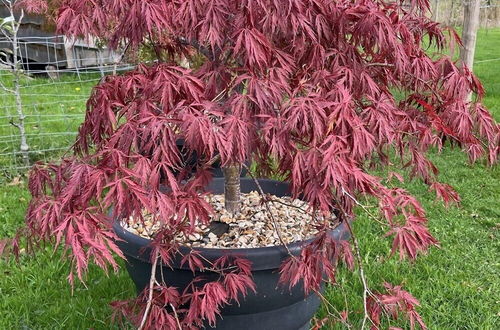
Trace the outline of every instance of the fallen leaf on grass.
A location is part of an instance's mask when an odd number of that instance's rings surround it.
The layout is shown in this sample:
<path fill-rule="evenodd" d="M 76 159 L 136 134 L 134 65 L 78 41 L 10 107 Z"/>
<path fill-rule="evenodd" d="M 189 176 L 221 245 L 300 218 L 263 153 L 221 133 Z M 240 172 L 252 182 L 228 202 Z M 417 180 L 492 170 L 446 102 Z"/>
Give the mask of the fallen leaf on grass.
<path fill-rule="evenodd" d="M 0 257 L 6 257 L 8 252 L 7 246 L 10 245 L 11 241 L 12 240 L 7 238 L 5 239 L 0 239 Z"/>
<path fill-rule="evenodd" d="M 24 181 L 20 179 L 22 178 L 20 176 L 16 176 L 11 182 L 6 185 L 9 186 L 16 186 L 21 185 L 25 182 Z"/>

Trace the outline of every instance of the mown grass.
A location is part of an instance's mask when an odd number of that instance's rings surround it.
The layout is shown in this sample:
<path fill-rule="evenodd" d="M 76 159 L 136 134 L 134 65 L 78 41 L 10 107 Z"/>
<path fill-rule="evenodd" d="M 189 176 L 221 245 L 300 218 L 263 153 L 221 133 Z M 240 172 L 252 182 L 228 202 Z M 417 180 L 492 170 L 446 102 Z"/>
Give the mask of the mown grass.
<path fill-rule="evenodd" d="M 433 248 L 428 255 L 420 257 L 415 263 L 400 262 L 395 258 L 389 258 L 390 240 L 380 238 L 385 232 L 360 209 L 354 227 L 361 245 L 364 266 L 370 286 L 375 290 L 380 289 L 383 281 L 400 284 L 420 300 L 421 305 L 418 309 L 430 329 L 499 329 L 500 265 L 499 245 L 500 215 L 500 167 L 489 168 L 482 163 L 471 166 L 464 155 L 458 149 L 447 149 L 441 154 L 432 154 L 431 157 L 442 171 L 441 180 L 454 186 L 463 199 L 460 207 L 444 208 L 434 197 L 423 184 L 417 181 L 406 183 L 406 187 L 420 199 L 428 212 L 431 230 L 441 244 L 441 248 Z M 56 258 L 61 254 L 47 247 L 34 257 L 23 255 L 18 263 L 11 261 L 0 261 L 0 329 L 109 329 L 111 311 L 107 305 L 110 301 L 134 296 L 135 292 L 132 284 L 125 271 L 107 277 L 95 267 L 91 266 L 86 285 L 76 284 L 73 296 L 66 280 L 69 264 Z M 358 329 L 362 319 L 362 288 L 358 274 L 341 269 L 337 277 L 338 285 L 327 289 L 326 296 L 338 310 L 348 310 L 350 322 Z M 0 237 L 11 237 L 22 224 L 25 210 L 29 197 L 24 183 L 0 186 Z M 484 83 L 487 93 L 485 103 L 494 113 L 495 119 L 500 120 L 500 61 L 476 63 L 475 71 Z M 476 61 L 500 58 L 500 29 L 479 33 Z M 408 324 L 400 320 L 391 324 L 407 328 Z M 328 324 L 324 329 L 341 329 L 343 326 Z M 322 309 L 317 316 L 326 315 Z"/>
<path fill-rule="evenodd" d="M 413 264 L 406 261 L 400 263 L 396 257 L 388 258 L 390 247 L 390 241 L 379 239 L 384 233 L 383 228 L 368 217 L 366 213 L 360 212 L 354 227 L 360 241 L 366 274 L 373 289 L 380 289 L 384 280 L 393 284 L 401 284 L 421 301 L 422 306 L 418 309 L 431 329 L 499 329 L 498 299 L 500 292 L 499 269 L 499 248 L 500 190 L 499 186 L 500 172 L 497 168 L 493 169 L 480 165 L 473 167 L 469 166 L 466 158 L 457 151 L 445 152 L 444 157 L 432 157 L 436 163 L 443 171 L 442 180 L 453 185 L 462 197 L 461 207 L 446 208 L 434 200 L 433 193 L 428 192 L 425 186 L 417 182 L 406 185 L 412 193 L 419 197 L 428 212 L 430 229 L 441 244 L 441 249 L 433 248 L 427 256 L 422 256 Z M 356 312 L 362 309 L 360 297 L 363 291 L 358 275 L 342 269 L 338 277 L 339 285 L 329 289 L 327 295 L 332 303 L 340 309 L 352 310 L 351 319 L 355 325 L 360 325 L 361 315 Z M 345 308 L 345 296 L 348 303 Z"/>

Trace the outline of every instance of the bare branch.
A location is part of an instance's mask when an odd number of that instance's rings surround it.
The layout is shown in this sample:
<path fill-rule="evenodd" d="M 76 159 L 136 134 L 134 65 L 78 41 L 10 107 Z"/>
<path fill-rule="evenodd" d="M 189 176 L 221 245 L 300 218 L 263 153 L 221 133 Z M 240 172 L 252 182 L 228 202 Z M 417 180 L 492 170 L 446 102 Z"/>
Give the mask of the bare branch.
<path fill-rule="evenodd" d="M 12 120 L 10 120 L 9 123 L 13 126 L 19 129 L 20 129 L 20 125 L 16 123 Z"/>
<path fill-rule="evenodd" d="M 357 261 L 359 269 L 360 276 L 363 286 L 363 300 L 364 316 L 361 329 L 365 329 L 367 320 L 373 323 L 369 315 L 368 310 L 367 301 L 368 295 L 374 296 L 369 287 L 365 276 L 364 269 L 361 257 L 359 245 L 357 238 L 354 233 L 351 226 L 350 221 L 346 221 L 346 223 L 353 241 Z"/>
<path fill-rule="evenodd" d="M 11 19 L 8 23 L 10 23 L 12 36 L 8 38 L 12 45 L 12 55 L 13 59 L 12 64 L 13 82 L 14 86 L 13 89 L 9 89 L 2 83 L 0 83 L 0 87 L 5 91 L 15 95 L 15 104 L 19 122 L 15 123 L 13 121 L 9 122 L 14 126 L 18 128 L 20 136 L 20 149 L 25 166 L 29 166 L 30 163 L 28 151 L 29 151 L 29 146 L 27 142 L 27 137 L 24 124 L 25 116 L 23 110 L 20 82 L 22 72 L 21 71 L 18 58 L 19 56 L 18 34 L 19 28 L 24 17 L 24 10 L 21 10 L 21 12 L 17 22 L 14 15 L 14 1 L 9 1 L 7 6 Z M 4 35 L 8 34 L 6 30 L 5 29 L 1 29 Z"/>
<path fill-rule="evenodd" d="M 285 248 L 287 252 L 291 257 L 295 257 L 291 252 L 288 247 L 283 238 L 280 230 L 272 212 L 268 204 L 269 199 L 264 199 L 264 203 L 272 221 L 276 232 L 281 243 Z M 257 179 L 255 177 L 251 172 L 247 165 L 244 163 L 241 164 L 247 169 L 248 173 L 256 184 L 261 195 L 264 196 L 266 195 Z"/>
<path fill-rule="evenodd" d="M 294 205 L 290 203 L 287 203 L 281 200 L 270 198 L 270 199 L 272 202 L 281 204 L 286 206 L 295 208 L 299 210 L 303 213 L 307 214 L 311 214 L 312 216 L 312 213 L 308 211 L 303 208 L 303 205 L 307 204 L 306 202 L 301 206 Z"/>
<path fill-rule="evenodd" d="M 314 290 L 314 291 L 320 298 L 322 302 L 323 302 L 328 314 L 333 317 L 340 320 L 346 327 L 347 328 L 352 330 L 353 326 L 345 320 L 343 320 L 340 313 L 336 307 L 319 291 L 318 290 Z M 332 308 L 337 315 L 338 313 L 338 316 L 337 316 L 330 312 L 329 308 Z"/>
<path fill-rule="evenodd" d="M 367 206 L 366 206 L 362 204 L 354 197 L 342 187 L 342 193 L 347 196 L 352 200 L 353 200 L 355 204 L 361 207 L 368 215 L 371 219 L 384 226 L 390 226 L 387 224 L 382 222 L 374 215 L 368 210 Z"/>
<path fill-rule="evenodd" d="M 207 48 L 201 45 L 198 40 L 189 40 L 183 37 L 179 37 L 178 39 L 181 44 L 186 45 L 192 46 L 194 48 L 200 53 L 206 57 L 211 61 L 215 61 L 215 57 L 213 53 Z"/>
<path fill-rule="evenodd" d="M 155 255 L 151 270 L 151 275 L 149 283 L 149 287 L 148 298 L 146 308 L 142 318 L 140 326 L 139 325 L 138 330 L 140 330 L 144 329 L 145 324 L 149 314 L 149 312 L 151 308 L 153 298 L 153 294 L 154 286 L 156 279 L 156 272 L 157 264 L 159 257 L 159 252 L 157 249 Z"/>
<path fill-rule="evenodd" d="M 2 29 L 0 29 L 0 31 L 2 34 L 3 35 L 7 38 L 5 39 L 9 39 L 8 40 L 11 44 L 12 42 L 13 41 L 11 36 L 6 30 Z"/>
<path fill-rule="evenodd" d="M 370 63 L 368 63 L 365 65 L 369 67 L 373 66 L 388 67 L 394 67 L 394 65 L 390 63 L 383 63 L 374 62 Z"/>
<path fill-rule="evenodd" d="M 21 13 L 19 19 L 17 23 L 17 25 L 15 25 L 14 32 L 17 36 L 17 34 L 21 25 L 21 23 L 24 17 L 24 10 L 21 10 Z M 14 21 L 12 23 L 14 26 Z M 12 8 L 12 12 L 13 14 L 13 10 Z"/>
<path fill-rule="evenodd" d="M 0 59 L 0 64 L 2 64 L 8 66 L 9 68 L 9 70 L 12 64 L 11 62 L 6 61 L 2 59 Z"/>
<path fill-rule="evenodd" d="M 15 91 L 6 87 L 3 82 L 0 81 L 0 88 L 6 92 L 12 94 L 16 93 L 15 92 Z"/>
<path fill-rule="evenodd" d="M 369 315 L 368 311 L 367 300 L 368 296 L 374 297 L 376 300 L 376 296 L 371 292 L 365 274 L 362 260 L 360 250 L 359 243 L 350 223 L 353 218 L 346 212 L 341 203 L 337 202 L 338 206 L 344 217 L 344 220 L 346 224 L 352 239 L 355 251 L 355 255 L 359 270 L 360 276 L 361 281 L 363 286 L 363 303 L 364 315 L 361 329 L 365 329 L 367 320 L 374 324 Z M 341 190 L 345 192 L 345 188 Z"/>
<path fill-rule="evenodd" d="M 170 306 L 172 309 L 174 313 L 174 316 L 176 320 L 177 325 L 179 329 L 179 330 L 183 330 L 182 329 L 178 316 L 176 309 L 171 303 Z"/>

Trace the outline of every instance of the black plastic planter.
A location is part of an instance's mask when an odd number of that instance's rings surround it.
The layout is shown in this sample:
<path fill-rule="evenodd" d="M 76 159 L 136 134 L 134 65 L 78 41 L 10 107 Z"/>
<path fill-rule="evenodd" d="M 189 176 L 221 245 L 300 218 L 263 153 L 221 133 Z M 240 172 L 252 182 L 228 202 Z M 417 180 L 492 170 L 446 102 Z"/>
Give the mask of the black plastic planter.
<path fill-rule="evenodd" d="M 195 248 L 206 258 L 212 260 L 229 253 L 244 257 L 252 262 L 252 272 L 257 291 L 255 294 L 251 291 L 244 299 L 240 299 L 240 305 L 236 304 L 225 307 L 222 311 L 222 316 L 216 323 L 216 329 L 239 330 L 253 329 L 264 330 L 288 330 L 309 329 L 309 324 L 320 304 L 320 298 L 315 294 L 305 295 L 302 286 L 298 285 L 291 289 L 286 286 L 278 285 L 280 264 L 289 256 L 284 246 L 258 248 L 234 249 Z M 149 240 L 142 238 L 123 229 L 117 220 L 114 226 L 114 230 L 123 241 L 117 242 L 120 248 L 126 256 L 128 261 L 126 267 L 136 286 L 138 292 L 142 291 L 149 282 L 151 271 Z M 172 268 L 163 267 L 163 278 L 167 285 L 183 290 L 195 276 L 203 275 L 207 280 L 211 280 L 210 274 L 204 273 L 193 274 L 187 265 L 180 266 L 180 255 L 173 260 Z M 278 181 L 262 179 L 258 181 L 265 192 L 279 196 L 289 195 L 288 184 Z M 346 240 L 349 236 L 346 226 L 342 224 L 330 232 L 336 240 Z M 253 179 L 241 178 L 241 192 L 249 192 L 258 189 Z M 208 190 L 215 193 L 223 193 L 224 187 L 223 178 L 215 178 L 209 186 Z M 289 244 L 289 249 L 293 254 L 298 255 L 306 241 Z M 190 248 L 181 248 L 181 254 L 187 254 Z M 218 277 L 214 274 L 213 281 Z M 160 274 L 159 270 L 155 273 Z"/>

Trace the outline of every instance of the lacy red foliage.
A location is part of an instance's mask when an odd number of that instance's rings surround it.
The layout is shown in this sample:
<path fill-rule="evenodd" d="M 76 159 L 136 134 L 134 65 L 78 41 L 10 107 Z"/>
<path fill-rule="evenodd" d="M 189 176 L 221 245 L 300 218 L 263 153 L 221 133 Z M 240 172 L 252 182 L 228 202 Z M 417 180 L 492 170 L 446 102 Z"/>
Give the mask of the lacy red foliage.
<path fill-rule="evenodd" d="M 175 288 L 169 287 L 163 283 L 158 283 L 153 288 L 153 297 L 149 314 L 144 329 L 196 329 L 202 326 L 205 319 L 209 325 L 214 326 L 218 315 L 220 315 L 220 310 L 223 306 L 245 297 L 250 289 L 255 292 L 255 287 L 250 270 L 251 266 L 249 261 L 236 257 L 226 256 L 218 259 L 213 262 L 210 270 L 219 274 L 219 280 L 210 282 L 199 278 L 194 280 L 182 293 Z M 114 317 L 122 320 L 124 318 L 139 326 L 146 311 L 146 303 L 150 292 L 148 288 L 142 292 L 140 296 L 133 300 L 112 302 L 112 306 L 115 310 Z"/>
<path fill-rule="evenodd" d="M 440 52 L 448 43 L 441 27 L 428 18 L 429 3 L 425 0 L 412 0 L 409 5 L 379 0 L 341 1 L 319 0 L 191 0 L 181 1 L 159 0 L 64 0 L 60 6 L 57 24 L 60 31 L 71 36 L 94 35 L 107 41 L 111 47 L 128 45 L 131 50 L 146 44 L 154 49 L 159 61 L 141 65 L 127 74 L 107 77 L 95 87 L 87 104 L 87 112 L 74 148 L 75 155 L 56 164 L 37 164 L 31 171 L 29 186 L 33 196 L 27 215 L 30 238 L 36 242 L 51 240 L 66 247 L 80 280 L 91 260 L 104 268 L 109 264 L 116 268 L 111 252 L 120 254 L 113 241 L 109 211 L 112 207 L 114 215 L 142 217 L 143 208 L 156 215 L 162 226 L 153 243 L 165 264 L 178 249 L 172 238 L 181 232 L 192 233 L 196 222 L 208 223 L 211 209 L 200 194 L 210 179 L 210 159 L 219 154 L 223 165 L 253 161 L 261 172 L 279 175 L 291 184 L 293 197 L 302 196 L 316 210 L 327 213 L 336 208 L 347 212 L 339 217 L 344 220 L 353 216 L 354 196 L 371 195 L 380 201 L 381 217 L 387 222 L 393 241 L 392 253 L 412 258 L 437 243 L 428 230 L 425 213 L 417 200 L 402 189 L 385 187 L 381 179 L 368 173 L 369 164 L 389 165 L 395 157 L 411 175 L 422 179 L 446 204 L 460 200 L 450 186 L 438 182 L 438 170 L 425 154 L 433 147 L 443 148 L 443 141 L 449 140 L 458 145 L 475 161 L 485 154 L 490 164 L 496 162 L 499 152 L 499 126 L 480 102 L 484 92 L 480 83 L 469 70 L 445 55 L 431 58 L 423 51 L 431 44 Z M 189 293 L 171 294 L 168 288 L 157 287 L 150 323 L 173 325 L 172 312 L 162 307 L 168 304 L 179 307 L 188 300 L 191 308 L 177 311 L 186 326 L 196 326 L 204 319 L 213 324 L 220 307 L 253 287 L 249 271 L 242 262 L 239 273 L 230 273 L 217 282 L 194 288 Z M 290 259 L 281 268 L 282 280 L 293 285 L 303 281 L 306 290 L 318 288 L 325 272 L 333 279 L 337 258 L 342 257 L 351 268 L 354 261 L 349 246 L 336 244 L 324 234 L 331 224 L 318 221 L 321 234 L 300 256 Z M 201 267 L 201 260 L 193 253 L 184 260 L 194 270 Z M 406 305 L 411 300 L 396 287 L 391 289 Z M 181 153 L 175 144 L 183 138 L 188 155 Z M 194 152 L 197 156 L 195 165 L 187 161 Z M 476 95 L 474 103 L 466 100 L 471 92 Z M 187 60 L 192 68 L 180 67 Z"/>
<path fill-rule="evenodd" d="M 381 319 L 382 313 L 396 320 L 401 314 L 409 320 L 411 329 L 413 330 L 417 324 L 423 330 L 427 329 L 421 317 L 415 308 L 420 305 L 419 301 L 406 291 L 400 286 L 393 286 L 388 283 L 383 283 L 386 290 L 386 294 L 378 293 L 369 297 L 367 302 L 368 310 L 370 314 L 370 318 L 373 322 L 372 329 L 380 329 Z M 391 328 L 395 330 L 399 328 Z"/>
<path fill-rule="evenodd" d="M 346 241 L 335 241 L 327 233 L 323 232 L 318 235 L 314 241 L 303 248 L 300 255 L 288 258 L 281 266 L 280 271 L 280 284 L 287 285 L 291 288 L 292 287 L 299 284 L 303 285 L 304 290 L 307 295 L 312 290 L 316 292 L 320 292 L 320 287 L 325 277 L 331 282 L 335 282 L 335 276 L 338 261 L 343 261 L 351 271 L 354 267 L 354 258 L 350 244 Z"/>

